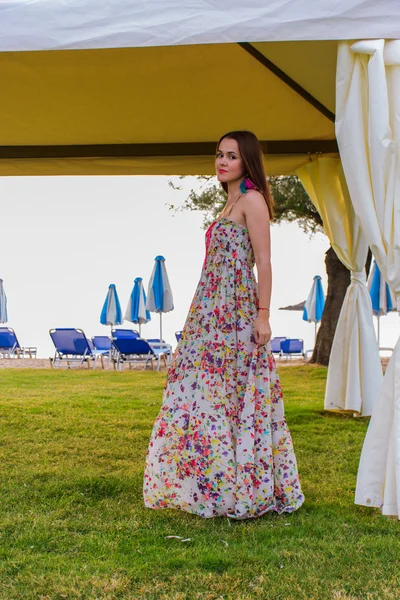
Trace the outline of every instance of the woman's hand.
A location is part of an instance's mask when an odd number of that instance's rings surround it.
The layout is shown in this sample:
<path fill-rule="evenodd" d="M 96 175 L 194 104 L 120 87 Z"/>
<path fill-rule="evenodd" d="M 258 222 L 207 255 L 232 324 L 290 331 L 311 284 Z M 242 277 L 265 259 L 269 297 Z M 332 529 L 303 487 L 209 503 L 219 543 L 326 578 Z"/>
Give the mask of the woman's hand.
<path fill-rule="evenodd" d="M 260 310 L 256 319 L 254 327 L 254 335 L 256 343 L 260 346 L 265 344 L 269 342 L 271 338 L 271 329 L 269 321 L 269 311 L 265 311 L 266 314 L 261 314 L 265 312 Z"/>

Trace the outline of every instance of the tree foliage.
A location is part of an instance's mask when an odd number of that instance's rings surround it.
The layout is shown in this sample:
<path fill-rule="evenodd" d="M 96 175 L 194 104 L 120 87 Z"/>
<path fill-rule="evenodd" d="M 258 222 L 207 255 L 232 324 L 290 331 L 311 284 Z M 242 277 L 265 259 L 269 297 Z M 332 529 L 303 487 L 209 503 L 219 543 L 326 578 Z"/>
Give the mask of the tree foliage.
<path fill-rule="evenodd" d="M 295 222 L 307 233 L 311 235 L 318 231 L 323 231 L 321 218 L 298 178 L 294 176 L 271 176 L 269 180 L 274 201 L 274 223 Z M 189 210 L 200 211 L 204 213 L 203 225 L 205 229 L 220 213 L 226 201 L 226 195 L 222 188 L 214 177 L 197 176 L 198 188 L 190 190 L 186 199 L 181 206 L 169 205 L 170 210 L 181 211 Z M 174 189 L 182 189 L 182 187 L 170 180 L 169 185 Z M 179 179 L 186 179 L 182 175 Z"/>
<path fill-rule="evenodd" d="M 278 224 L 284 222 L 296 222 L 307 233 L 311 235 L 318 231 L 323 233 L 322 220 L 320 216 L 300 181 L 296 176 L 282 176 L 280 177 L 270 177 L 271 192 L 275 202 L 274 211 L 274 222 Z"/>

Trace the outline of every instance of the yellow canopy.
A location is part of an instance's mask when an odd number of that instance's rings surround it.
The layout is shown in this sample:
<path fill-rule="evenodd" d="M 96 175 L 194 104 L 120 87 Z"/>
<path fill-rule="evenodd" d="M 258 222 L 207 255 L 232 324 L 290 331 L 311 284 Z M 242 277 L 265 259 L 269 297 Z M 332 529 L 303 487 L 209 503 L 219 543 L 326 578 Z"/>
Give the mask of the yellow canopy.
<path fill-rule="evenodd" d="M 294 41 L 244 44 L 237 43 L 79 50 L 0 52 L 0 80 L 3 84 L 0 99 L 0 175 L 126 175 L 205 174 L 214 172 L 215 143 L 224 132 L 234 129 L 251 129 L 263 142 L 267 172 L 273 174 L 292 174 L 314 154 L 336 155 L 337 151 L 334 128 L 335 84 L 337 41 Z"/>

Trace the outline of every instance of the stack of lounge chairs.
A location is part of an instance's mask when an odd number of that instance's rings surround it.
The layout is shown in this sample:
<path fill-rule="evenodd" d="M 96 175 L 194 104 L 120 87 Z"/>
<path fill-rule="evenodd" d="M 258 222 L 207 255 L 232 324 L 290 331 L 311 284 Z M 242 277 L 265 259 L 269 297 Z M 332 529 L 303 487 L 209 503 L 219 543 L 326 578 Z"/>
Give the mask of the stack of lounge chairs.
<path fill-rule="evenodd" d="M 105 336 L 95 336 L 89 340 L 81 329 L 66 328 L 50 329 L 50 335 L 55 347 L 55 355 L 50 359 L 52 367 L 58 368 L 64 366 L 70 369 L 73 365 L 80 366 L 86 363 L 88 367 L 96 368 L 98 359 L 100 359 L 102 368 L 105 368 L 105 358 L 107 362 L 107 369 L 112 362 L 115 370 L 122 370 L 124 364 L 128 364 L 130 368 L 140 366 L 144 368 L 157 366 L 158 371 L 161 366 L 161 360 L 166 367 L 172 356 L 172 347 L 163 340 L 157 339 L 142 339 L 137 331 L 129 329 L 113 329 L 111 337 Z"/>

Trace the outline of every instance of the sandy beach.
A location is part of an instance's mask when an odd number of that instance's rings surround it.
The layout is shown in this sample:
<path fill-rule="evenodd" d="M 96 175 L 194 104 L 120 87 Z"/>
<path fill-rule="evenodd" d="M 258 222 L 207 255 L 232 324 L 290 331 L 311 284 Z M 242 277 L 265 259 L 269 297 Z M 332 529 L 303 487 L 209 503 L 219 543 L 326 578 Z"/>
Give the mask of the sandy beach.
<path fill-rule="evenodd" d="M 49 358 L 41 358 L 31 359 L 28 358 L 24 359 L 0 359 L 0 369 L 42 369 L 46 369 L 51 368 L 51 362 Z M 289 366 L 299 366 L 307 364 L 308 361 L 296 359 L 277 361 L 278 368 Z M 84 370 L 92 370 L 94 363 L 90 363 L 90 369 L 89 369 L 86 363 L 79 367 L 74 365 L 70 368 Z M 99 360 L 96 369 L 101 369 L 101 363 Z M 124 365 L 124 371 L 129 369 L 128 365 Z M 160 370 L 165 372 L 166 368 L 162 366 Z M 63 370 L 68 367 L 62 367 L 58 370 Z M 112 364 L 109 370 L 113 370 Z M 141 368 L 136 370 L 142 370 L 142 366 Z"/>
<path fill-rule="evenodd" d="M 4 359 L 0 359 L 0 369 L 15 368 L 21 368 L 40 369 L 51 368 L 50 360 L 49 358 L 25 359 L 6 359 L 2 358 Z"/>
<path fill-rule="evenodd" d="M 0 359 L 0 369 L 45 369 L 52 368 L 50 358 L 42 358 L 30 359 Z M 277 365 L 278 369 L 293 366 L 302 366 L 308 364 L 308 360 L 296 359 L 290 359 L 288 360 L 277 360 Z M 88 370 L 93 370 L 93 363 L 90 363 L 90 369 L 88 368 L 87 363 L 80 367 L 73 365 L 72 369 Z M 382 357 L 381 361 L 384 369 L 386 369 L 389 359 L 388 357 Z M 96 368 L 97 370 L 101 369 L 101 363 L 99 360 Z M 123 370 L 129 370 L 128 365 L 124 365 Z M 166 371 L 165 367 L 161 366 L 161 371 Z M 63 370 L 68 367 L 62 367 L 58 370 Z M 109 370 L 113 370 L 112 364 Z M 142 366 L 141 368 L 136 370 L 142 370 Z"/>

